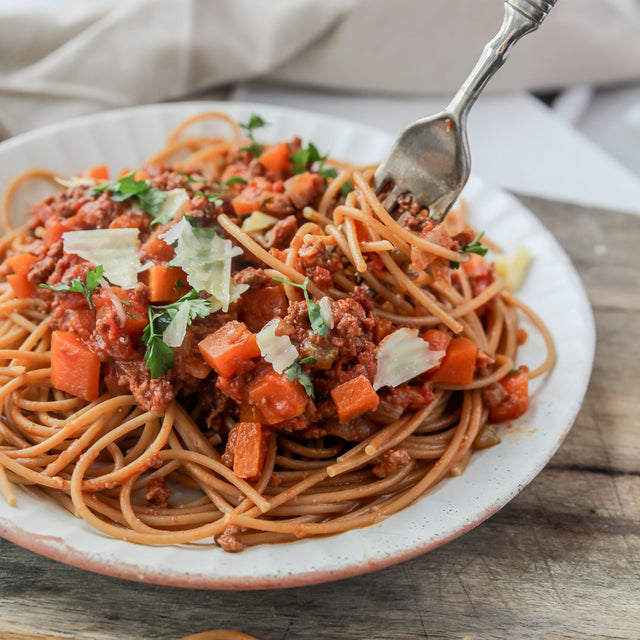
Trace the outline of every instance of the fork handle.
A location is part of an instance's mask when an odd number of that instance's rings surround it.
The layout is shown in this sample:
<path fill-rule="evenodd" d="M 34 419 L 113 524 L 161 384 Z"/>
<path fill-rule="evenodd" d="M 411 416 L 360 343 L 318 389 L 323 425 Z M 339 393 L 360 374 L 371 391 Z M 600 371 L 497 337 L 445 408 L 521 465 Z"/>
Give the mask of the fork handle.
<path fill-rule="evenodd" d="M 466 118 L 467 114 L 488 81 L 503 64 L 508 56 L 512 46 L 523 36 L 537 29 L 556 2 L 556 0 L 505 0 L 505 7 L 503 23 L 498 33 L 485 47 L 481 56 L 476 65 L 448 106 L 446 110 L 454 116 L 460 119 Z"/>

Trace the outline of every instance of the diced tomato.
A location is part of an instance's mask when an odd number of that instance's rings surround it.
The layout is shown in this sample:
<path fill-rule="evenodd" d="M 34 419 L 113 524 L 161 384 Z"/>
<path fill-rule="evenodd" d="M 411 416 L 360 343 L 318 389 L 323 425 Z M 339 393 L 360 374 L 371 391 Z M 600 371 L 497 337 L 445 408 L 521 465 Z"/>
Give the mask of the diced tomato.
<path fill-rule="evenodd" d="M 447 350 L 448 347 L 452 339 L 452 336 L 442 331 L 434 329 L 430 329 L 420 336 L 429 344 L 430 350 L 437 351 Z"/>
<path fill-rule="evenodd" d="M 505 376 L 499 383 L 506 392 L 506 396 L 501 403 L 494 407 L 490 407 L 490 412 L 489 417 L 492 422 L 498 423 L 516 419 L 522 415 L 527 411 L 529 405 L 528 382 L 528 367 L 522 365 L 518 371 Z"/>
<path fill-rule="evenodd" d="M 11 257 L 5 260 L 5 264 L 14 270 L 14 274 L 7 275 L 6 278 L 16 296 L 20 298 L 28 298 L 34 295 L 35 289 L 34 285 L 28 278 L 28 274 L 32 264 L 38 259 L 34 256 L 27 253 L 23 253 Z"/>
<path fill-rule="evenodd" d="M 74 227 L 66 221 L 55 217 L 50 217 L 45 224 L 45 228 L 44 243 L 49 246 L 61 239 L 63 234 L 69 231 L 73 231 Z"/>
<path fill-rule="evenodd" d="M 276 317 L 284 317 L 287 311 L 288 305 L 288 301 L 283 289 L 280 285 L 271 285 L 267 284 L 258 288 L 250 290 L 242 299 L 240 310 L 240 318 L 248 327 L 252 331 L 256 332 L 261 330 L 267 322 Z"/>
<path fill-rule="evenodd" d="M 86 170 L 83 174 L 88 177 L 98 180 L 109 180 L 109 169 L 107 165 L 97 165 Z"/>

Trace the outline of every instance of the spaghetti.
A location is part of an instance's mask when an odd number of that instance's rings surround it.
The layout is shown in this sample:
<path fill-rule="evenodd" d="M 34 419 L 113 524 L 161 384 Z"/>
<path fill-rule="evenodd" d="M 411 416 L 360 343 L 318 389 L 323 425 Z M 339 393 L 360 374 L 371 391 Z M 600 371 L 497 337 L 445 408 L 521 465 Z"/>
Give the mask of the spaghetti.
<path fill-rule="evenodd" d="M 373 171 L 331 162 L 297 138 L 283 144 L 261 145 L 253 134 L 266 123 L 256 116 L 240 127 L 224 115 L 207 113 L 180 124 L 151 163 L 110 183 L 104 166 L 62 183 L 64 188 L 33 208 L 27 227 L 11 228 L 11 199 L 35 177 L 54 180 L 53 173 L 33 171 L 16 179 L 6 190 L 0 215 L 5 230 L 0 271 L 0 492 L 10 505 L 17 501 L 12 485 L 34 486 L 106 535 L 141 544 L 179 544 L 214 540 L 226 551 L 239 551 L 248 546 L 337 533 L 378 522 L 415 501 L 448 475 L 461 474 L 475 449 L 498 443 L 493 424 L 518 418 L 528 406 L 528 380 L 551 370 L 555 356 L 550 334 L 536 314 L 507 292 L 484 256 L 484 240 L 467 226 L 462 207 L 437 226 L 407 197 L 392 216 L 371 187 Z M 518 311 L 527 315 L 544 337 L 549 355 L 534 371 L 516 365 L 517 347 L 527 337 L 518 325 Z M 231 126 L 231 140 L 185 134 L 196 121 L 221 117 Z M 131 264 L 116 264 L 103 244 L 120 257 L 133 247 Z"/>

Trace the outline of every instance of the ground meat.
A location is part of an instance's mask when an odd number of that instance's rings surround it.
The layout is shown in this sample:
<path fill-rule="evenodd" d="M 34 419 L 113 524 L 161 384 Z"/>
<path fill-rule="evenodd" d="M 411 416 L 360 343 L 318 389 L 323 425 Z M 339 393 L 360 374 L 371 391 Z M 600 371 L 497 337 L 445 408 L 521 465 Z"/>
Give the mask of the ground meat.
<path fill-rule="evenodd" d="M 152 379 L 144 360 L 128 362 L 113 362 L 106 365 L 105 383 L 109 389 L 121 392 L 122 388 L 128 388 L 134 396 L 137 404 L 144 409 L 163 413 L 175 396 L 174 390 L 169 380 L 163 377 Z"/>
<path fill-rule="evenodd" d="M 294 213 L 295 209 L 289 198 L 284 194 L 273 194 L 268 201 L 264 203 L 263 208 L 264 212 L 272 216 L 281 217 L 288 216 Z"/>
<path fill-rule="evenodd" d="M 348 441 L 360 442 L 369 437 L 380 429 L 380 425 L 364 415 L 348 422 L 341 424 L 336 420 L 327 421 L 326 428 L 327 433 L 341 438 Z"/>
<path fill-rule="evenodd" d="M 285 218 L 277 222 L 272 229 L 269 230 L 266 235 L 268 246 L 272 246 L 280 249 L 284 249 L 288 247 L 296 232 L 298 227 L 297 219 L 294 215 L 290 215 Z"/>
<path fill-rule="evenodd" d="M 421 408 L 431 403 L 434 397 L 431 382 L 426 382 L 420 387 L 406 384 L 396 387 L 390 387 L 380 393 L 381 403 L 382 401 L 391 407 L 399 407 L 402 413 L 408 409 L 412 410 Z"/>
<path fill-rule="evenodd" d="M 118 217 L 127 213 L 128 203 L 114 202 L 106 192 L 96 198 L 88 199 L 79 209 L 73 222 L 78 226 L 94 229 L 99 228 L 99 229 L 108 228 L 113 221 Z"/>
<path fill-rule="evenodd" d="M 493 383 L 484 388 L 482 392 L 483 400 L 486 405 L 490 407 L 495 407 L 501 404 L 504 400 L 506 398 L 507 392 L 503 386 L 498 383 Z"/>
<path fill-rule="evenodd" d="M 264 273 L 262 268 L 247 267 L 236 273 L 234 277 L 236 284 L 246 284 L 253 288 L 267 283 L 268 279 Z"/>
<path fill-rule="evenodd" d="M 420 204 L 412 195 L 407 193 L 398 197 L 397 202 L 397 217 L 400 217 L 403 213 L 407 213 L 414 217 L 420 212 L 422 208 Z M 406 224 L 407 228 L 412 228 L 407 225 Z"/>
<path fill-rule="evenodd" d="M 315 267 L 321 267 L 332 273 L 336 272 L 342 269 L 342 265 L 340 259 L 335 255 L 329 252 L 324 242 L 317 240 L 309 244 L 303 244 L 299 250 L 298 257 L 299 266 L 312 278 Z"/>
<path fill-rule="evenodd" d="M 469 228 L 467 228 L 462 231 L 456 234 L 452 238 L 452 244 L 451 248 L 455 251 L 459 251 L 465 246 L 473 242 L 477 236 L 475 232 Z"/>
<path fill-rule="evenodd" d="M 235 525 L 230 525 L 219 535 L 214 538 L 215 542 L 225 551 L 235 553 L 243 551 L 246 546 L 237 539 L 237 535 L 241 529 Z"/>
<path fill-rule="evenodd" d="M 150 504 L 161 507 L 167 507 L 171 491 L 164 478 L 160 477 L 152 480 L 149 485 L 145 494 L 145 500 Z"/>
<path fill-rule="evenodd" d="M 377 477 L 384 478 L 394 474 L 401 470 L 405 466 L 411 462 L 411 458 L 405 449 L 390 449 L 382 454 L 377 460 L 377 464 L 373 467 L 372 471 Z"/>
<path fill-rule="evenodd" d="M 49 197 L 41 203 L 37 204 L 32 211 L 29 223 L 29 227 L 33 229 L 43 226 L 48 219 L 53 216 L 57 216 L 63 218 L 73 217 L 81 206 L 92 199 L 89 195 L 90 187 L 86 186 L 76 186 L 57 193 Z"/>

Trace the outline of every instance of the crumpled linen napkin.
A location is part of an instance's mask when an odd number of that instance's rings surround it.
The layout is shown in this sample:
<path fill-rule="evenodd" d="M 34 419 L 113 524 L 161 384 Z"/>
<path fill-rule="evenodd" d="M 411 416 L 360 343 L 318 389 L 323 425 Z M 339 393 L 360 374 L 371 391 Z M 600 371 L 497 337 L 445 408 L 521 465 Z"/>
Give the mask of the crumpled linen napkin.
<path fill-rule="evenodd" d="M 498 30 L 503 9 L 501 0 L 259 0 L 107 0 L 88 2 L 25 2 L 0 2 L 0 135 L 7 136 L 58 120 L 98 110 L 177 98 L 204 89 L 257 78 L 281 82 L 349 90 L 415 94 L 453 94 L 473 65 L 484 43 Z M 635 0 L 560 0 L 540 29 L 516 46 L 508 63 L 489 85 L 489 90 L 554 88 L 577 83 L 607 83 L 640 78 L 640 4 Z"/>

